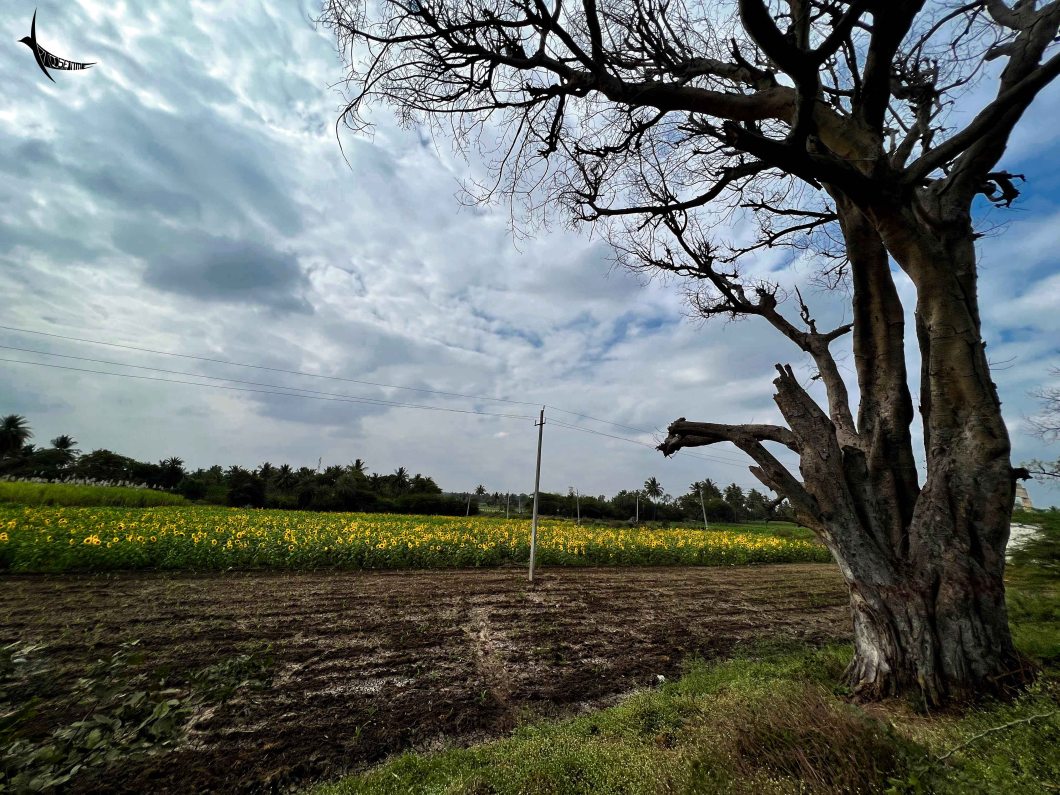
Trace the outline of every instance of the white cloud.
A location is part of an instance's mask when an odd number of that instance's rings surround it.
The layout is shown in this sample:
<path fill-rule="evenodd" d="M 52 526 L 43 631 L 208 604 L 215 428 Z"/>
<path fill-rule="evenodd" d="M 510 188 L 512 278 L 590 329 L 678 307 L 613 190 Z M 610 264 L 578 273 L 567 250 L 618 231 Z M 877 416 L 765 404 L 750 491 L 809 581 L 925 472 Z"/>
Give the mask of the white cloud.
<path fill-rule="evenodd" d="M 350 395 L 530 416 L 541 403 L 615 421 L 626 429 L 551 410 L 548 417 L 647 443 L 677 415 L 731 422 L 777 420 L 771 384 L 775 362 L 801 362 L 792 348 L 757 321 L 700 326 L 683 320 L 679 290 L 613 270 L 603 242 L 563 230 L 545 230 L 514 242 L 504 208 L 464 208 L 457 199 L 460 179 L 483 165 L 465 162 L 378 110 L 374 138 L 343 135 L 344 159 L 332 128 L 341 100 L 331 86 L 343 76 L 331 39 L 307 21 L 318 12 L 314 3 L 61 3 L 40 5 L 37 35 L 63 55 L 98 59 L 99 67 L 49 83 L 19 47 L 0 50 L 8 93 L 0 117 L 0 208 L 0 271 L 6 299 L 0 323 L 289 370 L 529 402 L 516 405 L 239 368 L 0 332 L 1 344 Z M 531 421 L 237 392 L 0 363 L 0 411 L 27 413 L 41 438 L 70 431 L 86 450 L 104 445 L 148 460 L 178 454 L 194 466 L 286 460 L 296 465 L 364 459 L 378 472 L 404 466 L 433 475 L 446 488 L 531 489 L 536 433 Z M 1015 419 L 1034 408 L 1026 394 L 1056 361 L 1056 311 L 1055 207 L 1036 199 L 1032 180 L 1027 201 L 1042 204 L 998 238 L 984 241 L 984 320 L 997 360 L 1018 357 L 997 375 L 1013 426 L 1017 458 L 1044 454 Z M 654 473 L 674 493 L 703 476 L 754 486 L 738 452 L 720 447 L 668 461 L 649 448 L 549 424 L 545 432 L 544 488 L 599 493 L 632 487 Z M 1055 92 L 1018 138 L 1013 157 L 1026 159 L 1049 140 Z M 771 256 L 750 266 L 788 282 L 805 277 L 809 265 Z M 11 3 L 0 12 L 0 27 L 14 42 L 24 35 L 33 8 Z M 241 294 L 217 267 L 248 267 L 263 262 L 261 278 Z M 842 321 L 845 307 L 837 297 L 816 296 L 824 319 Z M 52 359 L 90 369 L 119 368 Z"/>

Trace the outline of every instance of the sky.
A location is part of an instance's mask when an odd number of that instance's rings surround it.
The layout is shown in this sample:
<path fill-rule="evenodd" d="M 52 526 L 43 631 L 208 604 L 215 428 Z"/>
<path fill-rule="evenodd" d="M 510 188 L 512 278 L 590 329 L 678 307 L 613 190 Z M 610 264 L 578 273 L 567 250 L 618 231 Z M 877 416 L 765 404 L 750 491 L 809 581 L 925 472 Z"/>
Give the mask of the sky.
<path fill-rule="evenodd" d="M 373 113 L 374 134 L 336 133 L 344 71 L 329 33 L 314 23 L 320 6 L 310 0 L 262 2 L 7 2 L 0 14 L 0 327 L 0 414 L 25 414 L 39 443 L 69 432 L 85 451 L 103 447 L 147 461 L 177 455 L 189 465 L 344 464 L 361 457 L 374 472 L 406 468 L 431 475 L 447 490 L 533 491 L 537 409 L 547 403 L 541 488 L 609 495 L 655 476 L 675 496 L 701 477 L 757 487 L 742 453 L 724 444 L 667 459 L 650 448 L 678 416 L 717 422 L 778 422 L 771 381 L 775 362 L 791 362 L 808 384 L 812 371 L 796 350 L 758 321 L 701 323 L 689 317 L 678 287 L 614 269 L 607 243 L 587 232 L 551 227 L 514 235 L 506 206 L 470 207 L 460 199 L 461 182 L 482 168 L 419 129 L 402 129 L 386 108 Z M 1060 125 L 1060 89 L 1053 85 L 1024 119 L 1001 165 L 1031 178 L 1012 211 L 980 209 L 980 226 L 998 228 L 980 242 L 983 323 L 1017 462 L 1060 455 L 1030 434 L 1027 419 L 1038 407 L 1030 391 L 1049 383 L 1049 368 L 1060 366 Z M 98 63 L 90 70 L 43 76 L 23 43 L 35 8 L 39 43 L 61 57 Z M 770 256 L 756 266 L 797 281 L 810 277 L 812 264 Z M 844 296 L 813 293 L 822 316 L 842 317 Z M 1027 484 L 1037 504 L 1060 504 L 1060 490 Z M 350 397 L 450 409 L 442 411 L 351 401 Z M 294 388 L 315 391 L 317 399 L 273 393 Z M 838 350 L 844 374 L 853 377 L 849 351 Z"/>

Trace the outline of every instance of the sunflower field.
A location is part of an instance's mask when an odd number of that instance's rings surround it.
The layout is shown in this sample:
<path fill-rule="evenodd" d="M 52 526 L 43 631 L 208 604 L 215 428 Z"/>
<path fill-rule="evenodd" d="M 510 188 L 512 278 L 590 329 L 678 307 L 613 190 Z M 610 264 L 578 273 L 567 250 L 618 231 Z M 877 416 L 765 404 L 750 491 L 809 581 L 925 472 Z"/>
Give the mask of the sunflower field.
<path fill-rule="evenodd" d="M 19 572 L 43 572 L 160 569 L 215 570 L 233 568 L 311 569 L 317 568 L 376 569 L 479 567 L 527 562 L 529 556 L 530 524 L 526 519 L 510 520 L 480 516 L 465 518 L 372 514 L 319 513 L 189 506 L 144 508 L 13 506 L 0 506 L 0 569 Z M 581 526 L 560 519 L 539 522 L 538 558 L 540 565 L 706 565 L 827 561 L 830 555 L 823 547 L 807 541 L 729 530 L 658 529 Z"/>

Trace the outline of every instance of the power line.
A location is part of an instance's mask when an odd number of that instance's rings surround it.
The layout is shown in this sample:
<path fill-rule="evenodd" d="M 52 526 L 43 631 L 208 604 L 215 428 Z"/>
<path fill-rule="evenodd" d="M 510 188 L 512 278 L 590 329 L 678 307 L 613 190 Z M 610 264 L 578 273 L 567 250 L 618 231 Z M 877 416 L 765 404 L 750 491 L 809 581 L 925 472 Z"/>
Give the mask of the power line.
<path fill-rule="evenodd" d="M 111 342 L 8 326 L 0 324 L 0 329 L 5 330 L 77 342 L 212 363 L 321 379 L 347 382 L 378 387 L 469 399 L 538 407 L 542 403 L 534 401 L 526 401 L 397 385 L 379 382 L 293 370 L 160 350 L 120 343 Z M 573 411 L 549 404 L 545 404 L 547 408 L 589 420 L 635 432 L 648 434 L 652 431 Z M 136 367 L 119 363 L 101 362 L 119 366 Z M 39 353 L 9 346 L 0 347 Z M 161 372 L 170 372 L 159 368 L 145 368 Z M 221 379 L 233 381 L 237 379 Z M 85 361 L 100 361 L 91 359 Z"/>
<path fill-rule="evenodd" d="M 656 432 L 599 419 L 588 415 L 562 409 L 555 406 L 547 405 L 548 408 L 587 419 L 602 422 L 635 432 L 650 435 Z M 685 452 L 678 453 L 698 458 L 737 465 L 743 467 L 745 463 L 718 456 L 706 456 Z M 589 429 L 574 425 L 568 425 L 568 427 L 589 432 L 594 432 Z M 636 441 L 617 436 L 610 437 L 627 441 Z M 610 436 L 610 435 L 597 432 L 599 435 Z M 646 445 L 654 449 L 655 445 Z M 642 445 L 647 443 L 635 442 Z M 552 420 L 558 423 L 560 421 Z"/>
<path fill-rule="evenodd" d="M 64 365 L 4 358 L 0 358 L 0 362 L 27 365 L 140 380 L 196 386 L 231 391 L 367 405 L 379 405 L 396 408 L 437 411 L 514 419 L 533 420 L 532 416 L 410 404 L 371 398 L 367 398 L 268 384 L 209 376 L 137 365 L 131 365 L 68 355 L 43 352 L 9 346 L 0 345 L 1 348 L 77 360 L 184 375 L 193 377 L 270 387 L 275 389 L 262 389 L 232 386 L 124 373 L 118 373 Z M 634 444 L 656 450 L 652 444 L 552 419 L 552 423 L 560 427 Z M 744 466 L 730 460 L 682 451 L 676 454 L 707 461 L 737 466 Z"/>
<path fill-rule="evenodd" d="M 550 404 L 546 404 L 546 408 L 597 422 L 603 423 L 635 432 L 639 433 L 650 434 L 654 432 L 645 429 L 634 427 L 611 421 L 598 418 L 588 415 L 564 409 Z"/>
<path fill-rule="evenodd" d="M 341 381 L 366 385 L 472 399 L 507 403 L 519 405 L 540 406 L 540 402 L 533 402 L 413 387 L 342 377 L 232 361 L 228 360 L 158 350 L 120 343 L 116 343 L 0 325 L 0 329 L 55 338 L 84 343 L 194 360 L 239 367 L 256 369 L 321 379 Z"/>
<path fill-rule="evenodd" d="M 567 423 L 553 419 L 550 423 L 561 427 L 601 436 L 646 447 L 653 450 L 658 450 L 655 445 L 626 437 L 609 434 L 593 429 Z M 736 466 L 744 466 L 744 464 L 727 459 L 693 453 L 686 451 L 678 451 L 676 454 L 711 462 L 720 463 Z"/>
<path fill-rule="evenodd" d="M 381 399 L 338 393 L 325 392 L 294 386 L 290 386 L 208 375 L 185 371 L 178 371 L 155 367 L 57 353 L 4 345 L 0 345 L 0 349 L 4 349 L 72 360 L 165 373 L 169 374 L 269 388 L 329 397 L 346 398 L 353 400 L 405 407 L 423 407 L 416 404 L 409 404 Z M 500 416 L 521 416 L 532 419 L 529 415 L 496 415 Z"/>
<path fill-rule="evenodd" d="M 295 388 L 279 387 L 291 391 L 281 391 L 230 386 L 172 379 L 126 373 L 117 373 L 49 363 L 0 358 L 0 362 L 21 364 L 80 372 L 159 382 L 183 384 L 232 391 L 277 395 L 327 401 L 375 405 L 476 415 L 528 420 L 532 416 L 477 411 L 473 410 L 441 407 L 402 403 L 378 399 L 347 396 L 327 397 L 322 393 L 318 395 L 300 392 Z"/>

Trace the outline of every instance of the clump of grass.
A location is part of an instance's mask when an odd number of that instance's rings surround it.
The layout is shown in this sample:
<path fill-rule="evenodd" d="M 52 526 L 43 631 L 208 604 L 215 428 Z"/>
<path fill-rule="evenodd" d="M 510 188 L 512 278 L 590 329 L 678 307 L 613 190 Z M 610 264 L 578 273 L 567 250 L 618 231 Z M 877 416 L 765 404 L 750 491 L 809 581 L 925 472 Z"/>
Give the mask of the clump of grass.
<path fill-rule="evenodd" d="M 906 745 L 895 733 L 892 727 L 837 699 L 822 687 L 798 682 L 791 689 L 772 698 L 727 700 L 724 712 L 715 709 L 710 735 L 714 741 L 706 745 L 706 759 L 713 761 L 708 777 L 730 789 L 755 789 L 765 782 L 787 781 L 795 783 L 799 791 L 827 793 L 879 791 L 889 779 L 903 770 L 907 756 Z"/>
<path fill-rule="evenodd" d="M 892 774 L 903 771 L 906 744 L 883 723 L 834 698 L 825 680 L 841 668 L 850 651 L 843 646 L 816 651 L 767 652 L 763 659 L 752 656 L 715 664 L 692 662 L 684 677 L 657 690 L 637 693 L 616 707 L 566 721 L 523 726 L 506 740 L 432 755 L 406 754 L 375 770 L 320 788 L 317 794 L 378 793 L 597 793 L 620 795 L 625 793 L 870 791 L 881 788 Z"/>
<path fill-rule="evenodd" d="M 9 503 L 28 506 L 97 507 L 122 507 L 135 508 L 186 505 L 187 501 L 182 496 L 152 489 L 127 487 L 78 485 L 57 483 L 7 482 L 0 481 L 0 503 Z"/>

